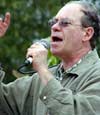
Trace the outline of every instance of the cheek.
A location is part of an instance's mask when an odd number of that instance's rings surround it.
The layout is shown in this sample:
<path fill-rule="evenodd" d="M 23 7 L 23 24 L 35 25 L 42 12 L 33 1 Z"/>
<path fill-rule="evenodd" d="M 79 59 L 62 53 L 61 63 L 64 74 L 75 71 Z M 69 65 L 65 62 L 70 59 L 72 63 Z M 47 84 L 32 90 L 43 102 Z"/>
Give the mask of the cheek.
<path fill-rule="evenodd" d="M 63 33 L 64 39 L 64 46 L 67 46 L 67 48 L 70 47 L 68 48 L 74 47 L 78 46 L 77 45 L 82 43 L 82 38 L 83 36 L 82 31 L 81 31 L 76 28 L 77 29 L 74 29 L 63 32 L 64 34 Z"/>
<path fill-rule="evenodd" d="M 72 30 L 68 30 L 63 32 L 64 42 L 64 46 L 68 46 L 67 47 L 71 45 L 74 40 L 76 35 L 74 34 L 76 33 L 72 33 Z"/>

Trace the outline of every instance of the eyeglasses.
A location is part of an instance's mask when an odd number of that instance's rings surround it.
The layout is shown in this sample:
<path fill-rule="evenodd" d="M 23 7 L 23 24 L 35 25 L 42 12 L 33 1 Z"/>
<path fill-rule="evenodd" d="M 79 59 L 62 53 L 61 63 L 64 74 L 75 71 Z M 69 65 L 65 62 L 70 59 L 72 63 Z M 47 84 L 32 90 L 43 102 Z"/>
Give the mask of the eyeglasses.
<path fill-rule="evenodd" d="M 48 21 L 48 25 L 51 27 L 57 23 L 58 23 L 60 27 L 66 27 L 70 25 L 78 26 L 82 26 L 78 24 L 71 24 L 73 23 L 66 18 L 62 18 L 64 19 L 59 20 L 55 18 L 53 18 Z"/>

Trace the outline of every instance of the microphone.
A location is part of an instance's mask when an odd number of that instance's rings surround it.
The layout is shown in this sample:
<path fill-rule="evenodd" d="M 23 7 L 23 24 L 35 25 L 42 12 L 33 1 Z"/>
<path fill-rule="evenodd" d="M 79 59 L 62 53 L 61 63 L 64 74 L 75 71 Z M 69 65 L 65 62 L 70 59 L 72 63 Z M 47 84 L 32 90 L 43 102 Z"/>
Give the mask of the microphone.
<path fill-rule="evenodd" d="M 48 50 L 50 48 L 50 44 L 49 40 L 45 39 L 40 39 L 42 40 L 36 40 L 35 43 L 38 43 L 42 45 Z M 31 56 L 30 56 L 25 60 L 24 65 L 28 65 L 32 63 L 32 59 L 33 60 Z"/>

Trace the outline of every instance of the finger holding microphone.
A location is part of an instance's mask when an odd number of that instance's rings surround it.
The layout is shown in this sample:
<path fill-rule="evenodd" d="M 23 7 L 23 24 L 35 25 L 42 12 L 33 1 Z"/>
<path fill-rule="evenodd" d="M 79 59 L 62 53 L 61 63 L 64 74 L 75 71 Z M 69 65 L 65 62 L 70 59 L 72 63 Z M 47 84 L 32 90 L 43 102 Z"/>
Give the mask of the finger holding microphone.
<path fill-rule="evenodd" d="M 33 43 L 30 47 L 31 48 L 28 48 L 26 56 L 27 60 L 24 62 L 27 63 L 31 64 L 32 62 L 33 69 L 36 71 L 40 70 L 38 69 L 44 66 L 48 67 L 47 66 L 47 57 L 48 51 L 46 47 L 45 49 L 45 45 L 44 47 L 43 43 L 39 42 L 35 42 L 37 43 Z"/>

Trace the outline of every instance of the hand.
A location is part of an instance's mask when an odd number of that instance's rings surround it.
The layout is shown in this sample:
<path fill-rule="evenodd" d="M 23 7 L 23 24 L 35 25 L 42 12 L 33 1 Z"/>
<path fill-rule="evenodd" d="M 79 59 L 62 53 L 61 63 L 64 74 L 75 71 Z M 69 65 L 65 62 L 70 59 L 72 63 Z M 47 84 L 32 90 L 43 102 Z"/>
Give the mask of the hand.
<path fill-rule="evenodd" d="M 48 52 L 46 48 L 42 45 L 40 43 L 36 43 L 30 46 L 32 47 L 28 48 L 27 55 L 26 57 L 29 58 L 27 57 L 32 57 L 33 58 L 32 63 L 33 69 L 37 71 L 38 72 L 41 70 L 39 69 L 48 68 L 47 63 L 47 52 Z"/>
<path fill-rule="evenodd" d="M 1 17 L 0 20 L 0 37 L 4 36 L 4 35 L 6 32 L 10 24 L 10 13 L 8 11 L 5 15 L 4 21 Z"/>
<path fill-rule="evenodd" d="M 38 73 L 40 78 L 44 85 L 48 85 L 47 84 L 53 77 L 54 79 L 54 77 L 50 71 L 49 71 L 47 63 L 47 55 L 48 51 L 47 50 L 44 46 L 39 43 L 37 43 L 33 44 L 28 50 L 26 58 L 27 56 L 27 59 L 30 55 L 33 59 L 32 64 L 34 71 L 35 69 Z"/>

